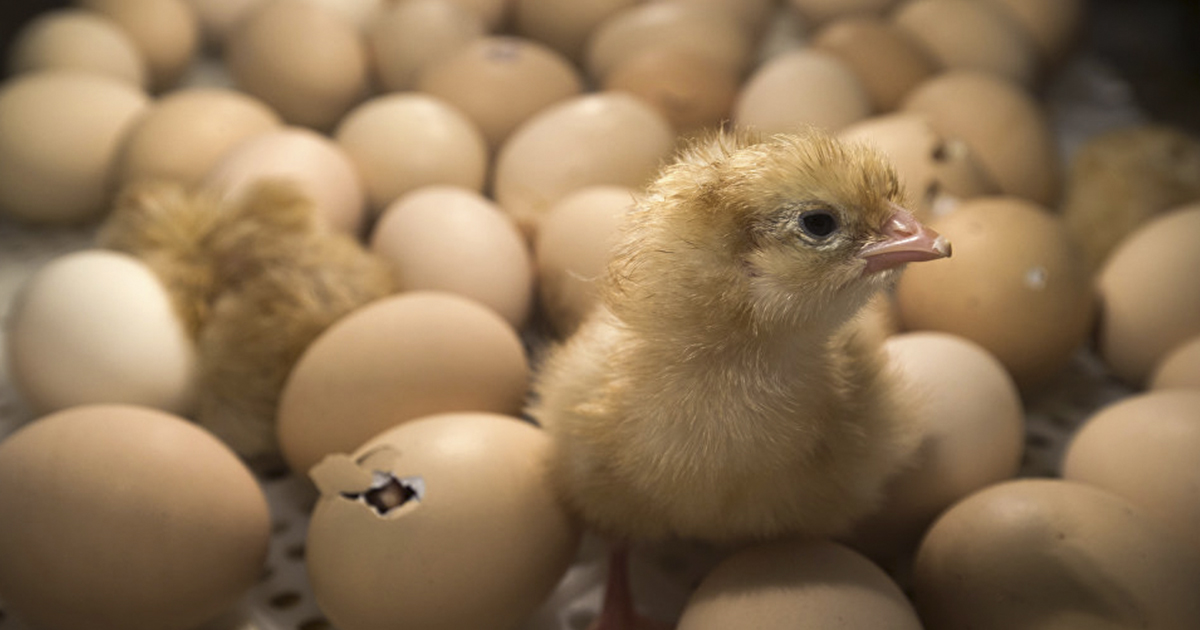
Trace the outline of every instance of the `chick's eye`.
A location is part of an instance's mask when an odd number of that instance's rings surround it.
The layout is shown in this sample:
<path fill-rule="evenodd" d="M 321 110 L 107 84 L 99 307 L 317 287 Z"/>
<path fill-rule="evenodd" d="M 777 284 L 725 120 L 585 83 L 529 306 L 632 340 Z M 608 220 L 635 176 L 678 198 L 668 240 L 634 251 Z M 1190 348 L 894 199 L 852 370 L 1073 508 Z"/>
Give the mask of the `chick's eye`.
<path fill-rule="evenodd" d="M 799 225 L 802 231 L 807 235 L 814 238 L 821 239 L 827 238 L 837 232 L 839 226 L 837 218 L 831 212 L 820 210 L 815 210 L 802 214 L 799 218 Z"/>

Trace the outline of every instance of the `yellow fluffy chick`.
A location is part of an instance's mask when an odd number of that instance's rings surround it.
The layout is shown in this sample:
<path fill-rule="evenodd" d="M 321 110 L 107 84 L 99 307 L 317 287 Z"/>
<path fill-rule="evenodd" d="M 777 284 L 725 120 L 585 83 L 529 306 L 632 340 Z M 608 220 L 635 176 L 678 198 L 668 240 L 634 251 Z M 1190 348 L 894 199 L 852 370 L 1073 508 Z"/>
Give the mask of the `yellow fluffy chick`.
<path fill-rule="evenodd" d="M 745 133 L 719 134 L 686 148 L 660 175 L 631 214 L 601 290 L 603 303 L 570 339 L 549 353 L 540 369 L 532 415 L 552 433 L 558 446 L 550 473 L 565 502 L 596 530 L 620 540 L 679 537 L 731 543 L 784 535 L 830 536 L 842 533 L 876 504 L 885 481 L 906 462 L 920 433 L 886 367 L 879 340 L 859 318 L 872 298 L 892 285 L 903 263 L 948 257 L 950 245 L 898 205 L 901 193 L 895 174 L 883 158 L 863 146 L 845 145 L 817 131 L 761 138 Z"/>
<path fill-rule="evenodd" d="M 275 463 L 279 455 L 274 426 L 278 399 L 286 377 L 306 346 L 334 321 L 359 306 L 393 292 L 394 284 L 386 264 L 363 248 L 357 241 L 322 224 L 313 202 L 284 181 L 257 185 L 239 202 L 223 202 L 205 193 L 190 193 L 175 184 L 159 182 L 140 185 L 125 192 L 99 234 L 99 244 L 141 257 L 162 280 L 197 343 L 200 379 L 196 419 L 251 462 Z"/>

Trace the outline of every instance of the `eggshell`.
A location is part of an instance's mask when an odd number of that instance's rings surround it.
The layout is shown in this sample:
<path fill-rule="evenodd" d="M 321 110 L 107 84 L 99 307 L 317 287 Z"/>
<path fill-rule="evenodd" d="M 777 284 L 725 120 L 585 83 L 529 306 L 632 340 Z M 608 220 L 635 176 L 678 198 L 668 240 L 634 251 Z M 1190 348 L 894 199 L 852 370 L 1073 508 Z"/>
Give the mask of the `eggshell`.
<path fill-rule="evenodd" d="M 528 234 L 536 232 L 537 223 L 553 204 L 570 192 L 591 185 L 617 185 L 639 189 L 649 181 L 672 152 L 675 135 L 669 123 L 661 114 L 635 97 L 624 93 L 602 92 L 572 98 L 544 110 L 514 131 L 497 155 L 494 178 L 494 195 L 502 207 L 513 216 Z"/>
<path fill-rule="evenodd" d="M 58 257 L 31 275 L 13 301 L 8 323 L 8 357 L 12 382 L 31 408 L 39 414 L 88 403 L 131 403 L 185 414 L 194 401 L 196 362 L 194 347 L 162 284 L 149 268 L 133 256 L 102 250 L 87 250 Z"/>
<path fill-rule="evenodd" d="M 1107 260 L 1096 278 L 1102 305 L 1097 341 L 1103 359 L 1117 376 L 1131 384 L 1140 384 L 1147 378 L 1155 365 L 1177 346 L 1200 333 L 1200 283 L 1196 282 L 1195 273 L 1200 267 L 1200 250 L 1195 246 L 1200 240 L 1200 202 L 1169 212 L 1144 224 L 1120 243 Z"/>
<path fill-rule="evenodd" d="M 596 27 L 606 19 L 622 10 L 638 4 L 640 0 L 577 0 L 570 2 L 559 0 L 514 0 L 514 22 L 517 32 L 554 48 L 575 62 L 582 62 L 586 45 Z"/>
<path fill-rule="evenodd" d="M 958 210 L 930 224 L 954 245 L 953 257 L 906 268 L 898 284 L 897 298 L 903 322 L 908 329 L 941 331 L 957 334 L 982 345 L 1003 363 L 1023 389 L 1036 389 L 1046 384 L 1064 368 L 1090 332 L 1095 302 L 1091 281 L 1075 243 L 1059 218 L 1033 203 L 1015 197 L 982 197 L 963 203 Z"/>
<path fill-rule="evenodd" d="M 1042 628 L 1085 628 L 1101 630 L 1138 627 L 1177 630 L 1200 627 L 1200 555 L 1174 539 L 1152 515 L 1114 494 L 1075 482 L 1044 478 L 1005 482 L 972 495 L 942 515 L 924 539 L 916 560 L 912 586 L 913 596 L 926 630 Z"/>
<path fill-rule="evenodd" d="M 195 187 L 231 149 L 252 136 L 277 129 L 282 122 L 277 114 L 259 100 L 235 90 L 215 88 L 193 88 L 175 91 L 154 102 L 129 131 L 121 150 L 118 167 L 120 180 L 124 183 L 153 179 L 171 179 L 189 187 Z"/>
<path fill-rule="evenodd" d="M 1085 0 L 989 0 L 994 4 L 1003 7 L 1014 20 L 1029 35 L 1042 62 L 1052 67 L 1061 65 L 1078 40 L 1085 16 L 1086 4 Z"/>
<path fill-rule="evenodd" d="M 842 17 L 861 14 L 879 16 L 884 14 L 897 4 L 898 0 L 788 0 L 791 8 L 801 16 L 808 27 L 816 27 L 822 24 Z"/>
<path fill-rule="evenodd" d="M 701 6 L 675 2 L 653 2 L 625 9 L 611 16 L 598 26 L 588 41 L 585 65 L 588 75 L 598 82 L 604 82 L 611 71 L 624 60 L 651 46 L 673 48 L 707 58 L 740 75 L 751 63 L 752 43 L 747 33 L 723 12 L 706 10 Z"/>
<path fill-rule="evenodd" d="M 456 108 L 435 97 L 417 93 L 396 93 L 374 97 L 352 110 L 337 127 L 334 137 L 356 166 L 364 182 L 370 209 L 376 216 L 403 194 L 424 186 L 440 184 L 458 186 L 478 191 L 482 189 L 488 166 L 488 153 L 485 139 L 475 124 Z"/>
<path fill-rule="evenodd" d="M 433 413 L 460 411 L 484 411 L 513 414 L 520 410 L 528 384 L 529 368 L 517 331 L 492 310 L 465 297 L 439 292 L 410 292 L 372 302 L 336 322 L 309 346 L 296 364 L 283 389 L 279 406 L 278 427 L 282 452 L 292 471 L 305 472 L 329 453 L 353 451 L 372 436 L 399 423 Z"/>
<path fill-rule="evenodd" d="M 137 47 L 119 24 L 99 13 L 81 9 L 59 9 L 43 13 L 22 27 L 8 50 L 8 69 L 13 73 L 50 69 L 70 69 L 94 72 L 126 81 L 138 88 L 144 89 L 148 84 L 146 63 Z"/>
<path fill-rule="evenodd" d="M 1032 40 L 1020 26 L 1005 10 L 990 3 L 973 0 L 912 0 L 901 5 L 892 17 L 893 23 L 912 37 L 942 68 L 994 73 L 1027 88 L 1033 84 L 1037 74 L 1037 59 Z"/>
<path fill-rule="evenodd" d="M 236 24 L 244 17 L 267 0 L 184 0 L 191 9 L 200 27 L 203 39 L 213 48 L 219 49 L 223 44 Z"/>
<path fill-rule="evenodd" d="M 749 33 L 754 34 L 761 32 L 770 18 L 774 16 L 776 7 L 776 0 L 650 0 L 654 2 L 675 2 L 693 5 L 709 12 L 723 12 L 731 17 Z"/>
<path fill-rule="evenodd" d="M 976 71 L 959 70 L 943 72 L 918 85 L 905 100 L 902 109 L 925 114 L 936 129 L 945 137 L 961 139 L 972 149 L 990 176 L 1005 193 L 1024 197 L 1047 207 L 1055 207 L 1059 195 L 1060 173 L 1059 155 L 1045 113 L 1034 99 L 1017 85 L 998 76 Z"/>
<path fill-rule="evenodd" d="M 472 14 L 479 16 L 488 31 L 493 32 L 498 30 L 507 23 L 511 0 L 450 0 Z"/>
<path fill-rule="evenodd" d="M 255 479 L 234 453 L 205 431 L 177 416 L 136 406 L 98 405 L 78 407 L 47 416 L 23 427 L 0 444 L 0 560 L 0 592 L 13 615 L 43 630 L 188 630 L 227 611 L 262 575 L 270 532 L 268 505 Z"/>
<path fill-rule="evenodd" d="M 854 551 L 836 543 L 820 541 L 785 541 L 757 545 L 738 552 L 720 563 L 702 582 L 689 601 L 677 626 L 678 630 L 713 630 L 735 628 L 753 628 L 761 630 L 789 630 L 799 628 L 884 628 L 898 630 L 919 630 L 921 625 L 914 610 L 899 587 L 878 566 Z"/>
<path fill-rule="evenodd" d="M 391 0 L 305 0 L 311 2 L 329 11 L 336 14 L 355 27 L 358 31 L 363 32 L 373 24 L 392 3 Z"/>
<path fill-rule="evenodd" d="M 352 234 L 358 234 L 364 221 L 366 192 L 356 166 L 343 148 L 327 137 L 302 127 L 284 126 L 275 130 L 253 135 L 229 149 L 204 177 L 201 184 L 204 188 L 221 192 L 225 199 L 234 201 L 246 195 L 255 183 L 265 179 L 285 179 L 294 183 L 311 198 L 330 227 Z"/>
<path fill-rule="evenodd" d="M 610 72 L 603 86 L 605 90 L 624 91 L 639 97 L 659 111 L 671 124 L 678 133 L 694 132 L 703 128 L 716 128 L 728 119 L 738 91 L 739 81 L 735 73 L 710 59 L 666 46 L 648 48 L 626 58 Z"/>
<path fill-rule="evenodd" d="M 1192 544 L 1200 553 L 1200 476 L 1200 391 L 1179 389 L 1151 392 L 1128 397 L 1103 408 L 1086 420 L 1073 436 L 1065 452 L 1062 464 L 1062 477 L 1088 484 L 1110 491 L 1143 508 L 1158 518 L 1178 535 L 1181 542 Z"/>
<path fill-rule="evenodd" d="M 597 282 L 604 273 L 622 221 L 634 201 L 635 192 L 629 188 L 617 186 L 595 186 L 580 189 L 562 198 L 549 211 L 540 225 L 534 250 L 537 269 L 540 304 L 555 331 L 565 338 L 598 302 Z"/>
<path fill-rule="evenodd" d="M 422 69 L 456 51 L 467 43 L 484 35 L 486 31 L 481 17 L 450 0 L 407 0 L 392 5 L 367 29 L 366 38 L 373 62 L 372 66 L 376 81 L 384 91 L 392 92 L 413 89 Z"/>
<path fill-rule="evenodd" d="M 1001 363 L 981 346 L 963 338 L 938 332 L 904 333 L 888 338 L 884 347 L 893 371 L 898 375 L 905 397 L 922 425 L 922 437 L 914 461 L 889 483 L 884 504 L 858 527 L 851 540 L 855 547 L 881 560 L 912 553 L 926 529 L 941 512 L 959 500 L 988 485 L 1015 477 L 1020 469 L 1025 438 L 1024 411 L 1017 387 Z"/>
<path fill-rule="evenodd" d="M 829 24 L 817 32 L 812 39 L 812 46 L 833 54 L 846 63 L 859 79 L 875 112 L 888 112 L 897 108 L 906 94 L 914 87 L 941 69 L 913 38 L 893 24 L 878 17 L 863 15 L 842 18 Z"/>
<path fill-rule="evenodd" d="M 734 105 L 732 117 L 737 124 L 755 128 L 765 134 L 794 132 L 802 126 L 813 125 L 832 133 L 872 113 L 869 98 L 862 83 L 846 63 L 829 53 L 811 48 L 805 48 L 782 53 L 763 63 L 748 77 Z"/>
<path fill-rule="evenodd" d="M 554 103 L 582 93 L 583 85 L 578 72 L 565 57 L 553 50 L 534 41 L 508 36 L 496 36 L 476 39 L 444 58 L 427 66 L 418 80 L 417 89 L 434 96 L 457 108 L 474 122 L 482 133 L 491 150 L 496 150 L 516 127 L 537 112 Z"/>
<path fill-rule="evenodd" d="M 199 51 L 201 35 L 200 26 L 191 8 L 182 0 L 78 0 L 77 4 L 105 15 L 119 24 L 137 46 L 146 62 L 152 88 L 159 91 L 172 87 L 180 80 Z"/>
<path fill-rule="evenodd" d="M 311 474 L 323 493 L 313 512 L 308 532 L 306 560 L 315 598 L 327 617 L 342 630 L 409 628 L 457 630 L 465 628 L 512 628 L 533 612 L 565 572 L 579 544 L 579 527 L 563 512 L 544 473 L 544 462 L 553 444 L 544 432 L 515 418 L 484 412 L 432 415 L 387 430 L 366 443 L 351 456 L 331 454 Z M 395 479 L 416 494 L 382 514 L 360 497 L 376 481 Z"/>
<path fill-rule="evenodd" d="M 1157 390 L 1163 389 L 1186 388 L 1200 389 L 1200 335 L 1188 341 L 1183 343 L 1166 355 L 1156 368 L 1150 380 L 1150 388 Z"/>
<path fill-rule="evenodd" d="M 370 248 L 388 262 L 399 290 L 439 290 L 458 294 L 475 300 L 493 309 L 518 330 L 526 322 L 532 306 L 533 286 L 533 264 L 523 236 L 514 223 L 497 205 L 473 190 L 443 186 L 431 186 L 415 190 L 400 197 L 385 210 L 372 234 Z"/>
<path fill-rule="evenodd" d="M 239 88 L 260 99 L 277 111 L 286 122 L 323 130 L 332 127 L 346 112 L 366 95 L 368 62 L 366 46 L 354 25 L 341 16 L 313 3 L 288 0 L 270 0 L 242 19 L 224 46 L 224 59 Z"/>
<path fill-rule="evenodd" d="M 115 179 L 115 162 L 120 145 L 131 124 L 148 105 L 147 95 L 125 82 L 96 74 L 73 70 L 50 70 L 18 76 L 0 86 L 0 213 L 21 221 L 49 224 L 79 223 L 94 219 L 105 213 Z"/>
<path fill-rule="evenodd" d="M 864 119 L 846 127 L 838 134 L 841 139 L 853 142 L 865 142 L 880 150 L 890 158 L 907 192 L 908 206 L 922 221 L 930 221 L 953 211 L 963 201 L 977 197 L 999 194 L 999 190 L 984 170 L 971 148 L 959 139 L 945 137 L 936 131 L 925 116 L 904 112 L 895 113 Z"/>

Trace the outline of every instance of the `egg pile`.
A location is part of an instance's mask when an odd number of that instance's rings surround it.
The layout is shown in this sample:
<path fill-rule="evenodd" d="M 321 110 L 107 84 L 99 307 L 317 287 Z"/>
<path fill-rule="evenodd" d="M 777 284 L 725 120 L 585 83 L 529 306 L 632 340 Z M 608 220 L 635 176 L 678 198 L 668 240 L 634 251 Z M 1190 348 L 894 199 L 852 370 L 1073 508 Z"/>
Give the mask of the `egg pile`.
<path fill-rule="evenodd" d="M 160 213 L 146 239 L 167 244 L 204 230 L 203 213 L 173 221 L 172 204 L 253 205 L 268 181 L 292 187 L 315 223 L 297 250 L 318 268 L 327 237 L 391 275 L 387 296 L 346 298 L 327 280 L 255 305 L 256 329 L 224 331 L 226 379 L 254 384 L 263 363 L 287 377 L 263 396 L 279 462 L 313 485 L 306 561 L 315 600 L 339 629 L 523 627 L 581 556 L 581 530 L 556 502 L 539 465 L 551 444 L 522 414 L 541 344 L 568 336 L 592 306 L 613 235 L 639 191 L 684 140 L 729 122 L 774 134 L 809 124 L 880 149 L 893 161 L 915 213 L 954 244 L 954 257 L 912 266 L 877 312 L 888 357 L 927 422 L 917 461 L 893 480 L 885 504 L 841 541 L 779 542 L 727 552 L 672 611 L 680 629 L 817 627 L 946 628 L 1200 628 L 1200 283 L 1200 139 L 1152 125 L 1097 135 L 1065 162 L 1042 96 L 1074 51 L 1087 7 L 1080 0 L 79 0 L 29 22 L 5 52 L 10 74 L 0 86 L 0 228 L 103 231 L 123 198 Z M 26 280 L 4 316 L 9 377 L 36 418 L 0 442 L 0 601 L 35 628 L 185 630 L 217 618 L 238 601 L 263 569 L 272 525 L 239 428 L 203 421 L 212 376 L 205 325 L 230 307 L 186 266 L 213 264 L 235 285 L 250 266 L 286 285 L 253 245 L 267 236 L 261 224 L 220 261 L 193 252 L 165 262 L 140 250 L 98 246 L 56 258 Z M 1030 409 L 1070 380 L 1082 361 L 1120 398 L 1075 418 L 1057 469 L 1022 476 Z M 289 313 L 337 299 L 346 309 L 300 325 Z M 267 338 L 293 340 L 298 352 L 265 351 Z M 553 627 L 582 629 L 588 621 L 564 616 Z M 204 297 L 182 312 L 178 295 L 190 291 Z"/>

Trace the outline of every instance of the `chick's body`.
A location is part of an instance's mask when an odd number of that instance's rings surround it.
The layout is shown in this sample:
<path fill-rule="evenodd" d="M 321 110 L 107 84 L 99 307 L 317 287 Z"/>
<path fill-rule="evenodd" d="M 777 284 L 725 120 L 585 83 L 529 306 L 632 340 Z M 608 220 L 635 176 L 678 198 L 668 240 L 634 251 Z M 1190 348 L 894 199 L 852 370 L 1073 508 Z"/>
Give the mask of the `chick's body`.
<path fill-rule="evenodd" d="M 603 302 L 572 338 L 551 352 L 540 369 L 533 415 L 554 435 L 558 447 L 549 472 L 566 502 L 597 530 L 624 539 L 679 537 L 732 541 L 791 534 L 822 536 L 842 533 L 877 502 L 883 485 L 914 449 L 918 433 L 881 356 L 878 336 L 859 319 L 870 299 L 890 284 L 900 263 L 948 256 L 948 245 L 895 204 L 900 191 L 890 167 L 873 152 L 810 132 L 761 140 L 747 135 L 720 135 L 686 150 L 662 174 L 630 217 L 602 288 Z"/>

